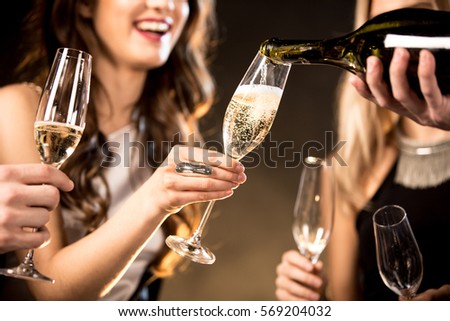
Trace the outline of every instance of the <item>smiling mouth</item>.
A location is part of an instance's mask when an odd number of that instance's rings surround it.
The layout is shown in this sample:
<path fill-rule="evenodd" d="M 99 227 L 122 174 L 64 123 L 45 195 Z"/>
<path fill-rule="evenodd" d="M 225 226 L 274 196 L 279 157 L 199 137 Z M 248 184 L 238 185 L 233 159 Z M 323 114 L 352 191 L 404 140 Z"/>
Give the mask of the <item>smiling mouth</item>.
<path fill-rule="evenodd" d="M 152 33 L 157 34 L 162 36 L 163 35 L 167 33 L 170 29 L 170 25 L 164 22 L 154 21 L 140 21 L 135 24 L 136 27 L 139 31 Z"/>

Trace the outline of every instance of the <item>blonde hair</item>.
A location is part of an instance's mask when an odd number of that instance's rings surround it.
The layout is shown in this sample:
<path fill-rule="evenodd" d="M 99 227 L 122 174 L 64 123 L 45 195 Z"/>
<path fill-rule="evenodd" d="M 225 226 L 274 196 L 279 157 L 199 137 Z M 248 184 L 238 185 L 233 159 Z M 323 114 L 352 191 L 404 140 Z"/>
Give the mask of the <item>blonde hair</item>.
<path fill-rule="evenodd" d="M 340 211 L 345 214 L 357 213 L 365 204 L 366 200 L 363 189 L 356 186 L 364 186 L 370 176 L 370 170 L 381 157 L 386 146 L 393 143 L 394 138 L 393 131 L 396 124 L 399 120 L 399 116 L 385 109 L 381 108 L 361 97 L 349 82 L 350 74 L 346 73 L 341 77 L 338 89 L 337 112 L 337 128 L 339 141 L 345 141 L 346 143 L 340 153 L 347 166 L 341 166 L 337 168 L 336 175 L 339 198 L 338 206 Z M 370 18 L 371 0 L 357 0 L 355 9 L 354 28 L 357 28 Z M 446 0 L 436 1 L 439 10 L 450 10 L 450 1 Z"/>

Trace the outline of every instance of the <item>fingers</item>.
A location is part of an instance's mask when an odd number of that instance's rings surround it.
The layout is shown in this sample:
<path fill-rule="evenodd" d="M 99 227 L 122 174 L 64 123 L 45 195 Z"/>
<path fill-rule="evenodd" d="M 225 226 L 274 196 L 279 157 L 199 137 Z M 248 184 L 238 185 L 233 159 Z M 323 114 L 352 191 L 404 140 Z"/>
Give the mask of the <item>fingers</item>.
<path fill-rule="evenodd" d="M 383 66 L 381 60 L 374 56 L 372 56 L 367 59 L 367 63 L 366 82 L 377 104 L 382 107 L 386 107 L 393 104 L 393 99 L 391 94 L 387 85 L 383 79 Z"/>
<path fill-rule="evenodd" d="M 198 164 L 205 164 L 214 167 L 221 167 L 219 168 L 235 171 L 243 171 L 242 164 L 237 160 L 231 158 L 217 151 L 199 148 L 179 145 L 176 145 L 171 151 L 168 157 L 168 165 L 175 164 L 182 162 L 188 162 Z"/>
<path fill-rule="evenodd" d="M 4 185 L 0 186 L 0 203 L 1 205 L 24 210 L 28 207 L 40 207 L 44 208 L 48 211 L 54 210 L 59 203 L 60 197 L 59 189 L 51 185 L 25 185 L 14 183 L 5 184 L 5 182 Z"/>
<path fill-rule="evenodd" d="M 50 214 L 46 209 L 37 207 L 21 208 L 8 208 L 0 207 L 0 225 L 5 228 L 12 230 L 20 230 L 25 227 L 38 229 L 42 227 L 49 222 Z"/>
<path fill-rule="evenodd" d="M 205 151 L 198 148 L 189 148 L 179 147 L 177 151 L 171 152 L 172 156 L 177 153 L 182 160 L 167 166 L 168 175 L 165 176 L 164 183 L 165 187 L 170 190 L 184 191 L 213 192 L 228 190 L 230 191 L 246 181 L 245 169 L 243 165 L 238 161 L 231 159 L 220 153 L 208 151 L 207 157 L 205 157 Z M 171 174 L 175 172 L 176 176 Z M 186 161 L 185 157 L 189 158 Z M 200 162 L 200 156 L 202 161 Z"/>
<path fill-rule="evenodd" d="M 195 148 L 183 146 L 175 146 L 171 151 L 165 161 L 155 172 L 143 187 L 144 191 L 148 188 L 152 191 L 151 196 L 153 200 L 152 204 L 163 213 L 170 214 L 176 213 L 184 206 L 193 203 L 223 199 L 229 197 L 233 194 L 233 190 L 246 181 L 245 168 L 240 162 L 215 151 L 206 151 L 200 148 Z M 148 195 L 147 192 L 142 195 Z"/>
<path fill-rule="evenodd" d="M 393 56 L 389 68 L 389 73 L 393 87 L 400 88 L 406 91 L 409 90 L 408 81 L 406 74 L 408 66 L 410 55 L 407 49 L 403 48 L 395 48 Z"/>
<path fill-rule="evenodd" d="M 404 48 L 395 48 L 393 57 L 389 67 L 389 76 L 391 87 L 391 92 L 383 79 L 383 66 L 380 60 L 376 57 L 372 56 L 367 59 L 366 78 L 367 87 L 359 80 L 355 77 L 351 79 L 351 83 L 360 95 L 365 98 L 381 107 L 386 108 L 398 114 L 409 118 L 422 125 L 430 126 L 447 130 L 450 129 L 450 96 L 442 95 L 436 76 L 436 62 L 432 53 L 428 50 L 421 50 L 417 72 L 421 92 L 423 99 L 418 96 L 415 91 L 411 89 L 408 78 L 408 67 L 410 63 L 410 54 L 408 50 Z"/>
<path fill-rule="evenodd" d="M 317 274 L 321 273 L 323 264 L 319 261 L 316 265 L 314 265 L 297 251 L 293 250 L 285 253 L 282 259 L 280 266 L 280 274 L 283 274 L 308 286 L 313 288 L 318 289 L 322 286 L 322 279 Z"/>
<path fill-rule="evenodd" d="M 424 301 L 433 301 L 450 300 L 450 284 L 446 284 L 437 289 L 430 289 L 426 291 L 419 294 L 413 298 L 413 300 Z M 402 299 L 401 296 L 400 299 Z"/>
<path fill-rule="evenodd" d="M 5 230 L 0 227 L 0 254 L 3 253 L 20 249 L 27 249 L 43 247 L 47 245 L 50 241 L 50 233 L 46 227 L 42 227 L 35 231 L 28 230 L 24 229 L 10 230 Z"/>
<path fill-rule="evenodd" d="M 203 163 L 202 164 L 191 162 L 182 161 L 175 164 L 175 171 L 186 176 L 192 176 L 197 177 L 199 176 L 194 174 L 197 174 L 211 176 L 214 174 L 217 174 L 217 170 L 224 172 L 224 169 L 231 174 L 228 175 L 233 175 L 233 177 L 230 176 L 230 180 L 235 180 L 235 181 L 239 180 L 238 175 L 244 172 L 245 168 L 240 162 L 236 162 L 232 167 L 216 167 L 207 165 Z M 215 168 L 213 172 L 213 167 Z"/>
<path fill-rule="evenodd" d="M 316 301 L 320 299 L 320 294 L 298 282 L 295 280 L 282 276 L 277 276 L 275 283 L 276 287 L 275 296 L 276 294 L 277 299 L 282 300 L 301 300 Z"/>
<path fill-rule="evenodd" d="M 216 179 L 241 184 L 245 182 L 247 177 L 244 172 L 245 168 L 238 162 L 239 166 L 237 166 L 235 171 L 231 171 L 220 167 L 208 167 L 208 174 L 204 174 L 203 171 L 204 170 L 192 172 L 188 170 L 189 171 L 180 171 L 177 164 L 175 171 L 180 175 L 187 177 L 191 177 L 199 179 L 203 179 L 205 181 L 209 179 Z"/>
<path fill-rule="evenodd" d="M 448 96 L 442 95 L 436 76 L 436 62 L 432 53 L 427 50 L 421 50 L 419 59 L 418 74 L 420 87 L 426 103 L 424 108 L 426 112 L 423 123 L 427 125 L 447 130 L 450 129 L 450 100 Z"/>
<path fill-rule="evenodd" d="M 27 231 L 23 229 L 19 235 L 19 239 L 18 246 L 21 249 L 42 248 L 49 244 L 50 240 L 50 233 L 48 229 L 44 226 L 43 226 L 38 229 L 30 230 Z"/>
<path fill-rule="evenodd" d="M 367 85 L 373 97 L 373 99 L 365 97 L 373 102 L 377 105 L 388 109 L 400 115 L 408 117 L 420 123 L 421 116 L 425 110 L 424 106 L 424 102 L 420 100 L 413 90 L 410 88 L 407 76 L 407 72 L 410 56 L 408 50 L 404 48 L 396 48 L 388 71 L 383 71 L 383 66 L 380 60 L 376 57 L 372 56 L 367 59 L 367 68 L 366 79 Z M 383 72 L 389 72 L 389 76 L 391 88 L 390 90 L 383 78 Z M 360 91 L 357 92 L 362 95 Z"/>
<path fill-rule="evenodd" d="M 373 102 L 375 103 L 376 101 L 366 83 L 360 78 L 358 76 L 352 75 L 349 80 L 350 82 L 360 95 L 368 100 Z"/>
<path fill-rule="evenodd" d="M 218 199 L 223 199 L 233 195 L 233 190 L 246 181 L 246 175 L 242 172 L 234 172 L 223 169 L 219 167 L 212 167 L 211 175 L 207 175 L 191 173 L 188 174 L 175 172 L 174 169 L 168 168 L 166 173 L 163 178 L 163 188 L 167 191 L 171 205 L 176 207 L 195 202 L 200 202 Z"/>
<path fill-rule="evenodd" d="M 407 72 L 410 56 L 408 50 L 404 48 L 396 48 L 390 65 L 389 72 L 391 83 L 392 89 L 392 93 L 395 99 L 399 102 L 404 106 L 414 106 L 419 103 L 419 101 L 416 94 L 411 90 L 407 76 Z"/>
<path fill-rule="evenodd" d="M 434 56 L 430 51 L 426 50 L 421 50 L 420 54 L 418 70 L 418 74 L 420 85 L 421 91 L 425 99 L 430 106 L 434 106 L 439 105 L 442 99 L 442 95 L 438 85 L 437 80 L 435 74 L 436 69 Z"/>
<path fill-rule="evenodd" d="M 74 185 L 72 181 L 61 171 L 48 165 L 40 164 L 19 164 L 15 165 L 0 165 L 0 182 L 18 182 L 24 184 L 47 184 L 55 186 L 55 187 L 64 191 L 69 191 L 73 189 Z"/>
<path fill-rule="evenodd" d="M 49 232 L 44 225 L 48 223 L 50 216 L 49 211 L 53 210 L 58 204 L 60 199 L 60 193 L 57 187 L 50 185 L 41 185 L 45 182 L 52 183 L 62 188 L 71 188 L 72 183 L 63 173 L 49 167 L 38 165 L 6 165 L 0 166 L 0 252 L 11 251 L 24 248 L 35 248 L 47 244 L 50 237 Z M 39 185 L 27 185 L 35 183 Z"/>
<path fill-rule="evenodd" d="M 240 182 L 234 182 L 221 179 L 217 179 L 198 177 L 177 177 L 173 175 L 165 177 L 165 187 L 168 189 L 172 189 L 180 191 L 195 191 L 199 192 L 229 190 L 236 188 Z"/>
<path fill-rule="evenodd" d="M 322 269 L 322 263 L 318 262 L 317 266 L 312 265 L 311 262 L 302 256 L 296 251 L 288 251 L 283 255 L 281 263 L 276 268 L 277 277 L 275 282 L 276 286 L 276 295 L 279 300 L 319 300 L 320 298 L 319 290 L 324 282 L 318 274 L 320 274 Z"/>
<path fill-rule="evenodd" d="M 233 195 L 233 189 L 228 189 L 227 190 L 213 191 L 205 191 L 201 192 L 195 191 L 186 191 L 182 193 L 173 193 L 170 197 L 169 195 L 170 205 L 173 209 L 175 207 L 178 208 L 190 204 L 199 202 L 203 202 L 215 200 L 220 200 L 225 199 Z"/>
<path fill-rule="evenodd" d="M 59 170 L 49 165 L 45 165 L 37 164 L 37 165 L 42 167 L 34 168 L 35 165 L 28 165 L 23 168 L 24 182 L 28 184 L 45 184 L 52 185 L 61 190 L 67 192 L 72 190 L 75 184 L 70 180 L 66 174 Z"/>
<path fill-rule="evenodd" d="M 210 166 L 202 164 L 195 164 L 187 162 L 181 162 L 176 164 L 176 171 L 179 173 L 189 173 L 207 175 L 211 175 L 212 171 L 212 169 Z"/>

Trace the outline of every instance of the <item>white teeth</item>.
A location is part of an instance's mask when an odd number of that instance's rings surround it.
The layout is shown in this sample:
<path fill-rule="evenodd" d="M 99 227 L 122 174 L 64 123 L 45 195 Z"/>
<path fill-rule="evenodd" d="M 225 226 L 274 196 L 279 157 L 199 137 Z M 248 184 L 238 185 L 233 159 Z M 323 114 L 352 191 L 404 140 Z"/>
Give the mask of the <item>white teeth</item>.
<path fill-rule="evenodd" d="M 136 24 L 136 26 L 139 30 L 144 31 L 162 33 L 166 32 L 170 29 L 168 24 L 163 22 L 149 21 L 141 21 Z"/>

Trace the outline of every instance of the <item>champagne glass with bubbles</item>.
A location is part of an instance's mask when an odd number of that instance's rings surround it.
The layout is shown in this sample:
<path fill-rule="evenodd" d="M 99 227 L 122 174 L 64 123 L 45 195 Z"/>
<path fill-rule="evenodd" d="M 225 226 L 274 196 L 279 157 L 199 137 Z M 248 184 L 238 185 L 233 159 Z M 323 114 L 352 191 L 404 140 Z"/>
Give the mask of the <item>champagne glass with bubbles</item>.
<path fill-rule="evenodd" d="M 58 48 L 44 88 L 41 95 L 34 125 L 34 131 L 36 144 L 42 163 L 59 168 L 68 157 L 73 153 L 81 138 L 85 125 L 85 121 L 90 89 L 92 57 L 87 53 L 76 49 L 66 48 Z M 33 260 L 34 249 L 29 249 L 23 261 L 17 267 L 0 269 L 0 274 L 17 278 L 48 281 L 54 283 L 53 279 L 40 273 L 35 267 Z"/>
<path fill-rule="evenodd" d="M 408 300 L 415 296 L 422 280 L 423 270 L 422 256 L 406 214 L 405 210 L 401 207 L 397 205 L 387 205 L 377 210 L 373 216 L 373 222 L 376 246 L 377 263 L 379 272 L 383 281 L 387 287 L 402 298 Z"/>
<path fill-rule="evenodd" d="M 320 158 L 310 156 L 305 158 L 294 209 L 294 218 L 292 226 L 293 237 L 301 254 L 315 264 L 328 243 L 332 230 L 334 218 L 335 204 L 335 191 L 334 170 L 332 165 Z"/>
<path fill-rule="evenodd" d="M 281 99 L 291 66 L 290 64 L 273 62 L 268 58 L 259 53 L 255 57 L 233 95 L 225 113 L 223 124 L 223 131 L 224 151 L 226 155 L 234 159 L 239 160 L 249 153 L 263 141 L 273 124 Z M 215 202 L 210 200 L 199 225 L 195 232 L 187 239 L 174 235 L 169 236 L 166 240 L 167 245 L 177 253 L 190 259 L 195 262 L 205 264 L 212 264 L 215 260 L 215 256 L 208 248 L 201 245 L 202 232 L 209 217 Z"/>

